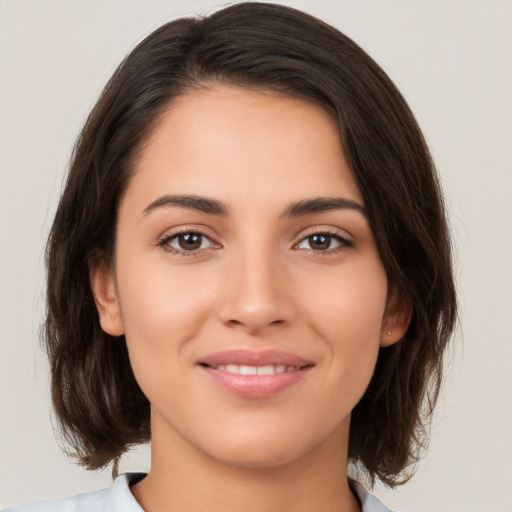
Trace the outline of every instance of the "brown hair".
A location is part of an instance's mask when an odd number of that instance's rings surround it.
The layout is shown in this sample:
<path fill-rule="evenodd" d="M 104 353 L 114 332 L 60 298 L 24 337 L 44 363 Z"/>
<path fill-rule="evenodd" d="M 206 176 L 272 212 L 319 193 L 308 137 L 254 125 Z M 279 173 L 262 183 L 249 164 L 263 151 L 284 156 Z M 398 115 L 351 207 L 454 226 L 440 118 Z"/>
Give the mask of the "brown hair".
<path fill-rule="evenodd" d="M 88 469 L 102 468 L 113 461 L 116 468 L 120 457 L 131 445 L 150 440 L 150 406 L 133 377 L 124 340 L 114 339 L 102 331 L 89 283 L 89 264 L 110 259 L 113 249 L 119 200 L 137 163 L 137 156 L 157 117 L 183 92 L 218 82 L 249 88 L 264 88 L 321 105 L 338 120 L 341 140 L 354 177 L 359 185 L 389 282 L 412 306 L 412 321 L 403 340 L 380 351 L 375 372 L 367 390 L 352 414 L 348 457 L 374 481 L 376 477 L 391 487 L 405 481 L 426 437 L 424 425 L 435 403 L 442 375 L 442 357 L 456 320 L 456 304 L 451 264 L 449 236 L 439 184 L 425 141 L 403 97 L 378 65 L 350 39 L 332 27 L 311 16 L 286 6 L 241 2 L 206 17 L 174 20 L 153 32 L 130 53 L 115 72 L 90 115 L 77 142 L 66 184 L 58 208 L 47 246 L 47 317 L 43 336 L 51 364 L 53 402 L 64 440 Z"/>

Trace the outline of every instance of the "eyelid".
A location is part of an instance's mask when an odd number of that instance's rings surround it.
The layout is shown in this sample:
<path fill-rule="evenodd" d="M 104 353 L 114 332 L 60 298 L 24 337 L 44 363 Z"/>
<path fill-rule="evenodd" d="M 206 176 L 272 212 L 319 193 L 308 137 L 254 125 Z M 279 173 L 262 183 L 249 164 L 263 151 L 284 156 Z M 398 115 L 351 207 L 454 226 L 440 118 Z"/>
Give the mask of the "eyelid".
<path fill-rule="evenodd" d="M 300 231 L 296 238 L 299 240 L 301 240 L 309 236 L 317 234 L 325 234 L 334 235 L 346 240 L 352 240 L 353 237 L 351 233 L 345 229 L 340 228 L 329 225 L 316 225 L 304 229 Z"/>
<path fill-rule="evenodd" d="M 347 231 L 332 227 L 325 227 L 317 226 L 304 231 L 299 235 L 298 240 L 294 243 L 292 248 L 296 250 L 303 250 L 326 256 L 332 254 L 355 247 L 355 243 Z M 340 242 L 340 246 L 333 249 L 325 250 L 322 251 L 313 249 L 298 249 L 298 245 L 300 244 L 309 237 L 316 235 L 327 235 L 336 239 Z M 349 236 L 345 236 L 346 233 Z"/>
<path fill-rule="evenodd" d="M 212 249 L 223 248 L 219 242 L 201 226 L 193 225 L 186 225 L 170 229 L 164 232 L 157 240 L 157 245 L 167 252 L 173 254 L 184 256 L 194 256 L 208 251 Z M 329 226 L 330 227 L 315 226 L 302 231 L 291 248 L 297 250 L 305 251 L 325 256 L 331 255 L 347 249 L 353 248 L 355 244 L 350 234 L 345 230 Z M 170 241 L 182 234 L 190 234 L 200 235 L 210 241 L 211 245 L 209 247 L 190 250 L 180 250 L 169 245 Z M 332 249 L 323 250 L 307 249 L 299 249 L 298 245 L 308 238 L 317 234 L 320 234 L 329 236 L 338 240 L 339 245 Z"/>
<path fill-rule="evenodd" d="M 222 247 L 213 237 L 200 227 L 194 226 L 180 226 L 180 227 L 165 231 L 162 235 L 158 237 L 157 246 L 161 247 L 166 252 L 183 256 L 194 256 L 214 248 L 220 248 Z M 169 245 L 169 241 L 183 234 L 197 234 L 202 236 L 211 242 L 211 246 L 206 248 L 202 248 L 188 251 L 177 249 Z"/>

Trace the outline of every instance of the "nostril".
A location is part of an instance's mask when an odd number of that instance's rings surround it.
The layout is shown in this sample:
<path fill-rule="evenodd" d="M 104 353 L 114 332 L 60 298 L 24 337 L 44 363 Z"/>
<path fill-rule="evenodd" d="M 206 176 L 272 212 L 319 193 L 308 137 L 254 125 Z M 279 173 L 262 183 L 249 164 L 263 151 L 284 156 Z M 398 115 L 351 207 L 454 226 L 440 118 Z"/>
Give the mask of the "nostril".
<path fill-rule="evenodd" d="M 224 325 L 229 327 L 242 329 L 252 333 L 260 332 L 267 329 L 274 329 L 281 328 L 293 321 L 295 314 L 295 310 L 293 306 L 293 300 L 289 297 L 266 296 L 252 295 L 248 293 L 243 293 L 236 287 L 237 293 L 231 294 L 223 300 L 219 302 L 219 317 Z"/>

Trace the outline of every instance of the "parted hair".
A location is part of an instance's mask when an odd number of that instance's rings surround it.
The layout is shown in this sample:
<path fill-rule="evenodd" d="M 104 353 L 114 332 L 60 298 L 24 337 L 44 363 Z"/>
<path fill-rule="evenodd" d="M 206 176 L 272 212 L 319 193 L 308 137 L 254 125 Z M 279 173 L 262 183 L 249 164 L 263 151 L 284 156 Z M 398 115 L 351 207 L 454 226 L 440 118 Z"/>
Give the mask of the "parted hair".
<path fill-rule="evenodd" d="M 139 43 L 118 67 L 89 116 L 75 146 L 67 178 L 47 243 L 47 314 L 42 337 L 50 361 L 53 403 L 64 446 L 88 469 L 100 469 L 112 463 L 116 469 L 120 458 L 131 446 L 150 440 L 150 405 L 133 376 L 124 337 L 115 338 L 102 331 L 89 280 L 90 266 L 111 261 L 114 249 L 118 206 L 156 119 L 182 94 L 219 83 L 252 89 L 261 89 L 319 104 L 335 118 L 347 160 L 361 192 L 389 283 L 409 304 L 413 315 L 406 335 L 398 343 L 380 349 L 375 371 L 365 394 L 352 412 L 348 459 L 374 483 L 377 478 L 391 487 L 407 481 L 428 439 L 428 422 L 440 390 L 443 356 L 457 319 L 449 234 L 440 186 L 425 140 L 405 100 L 383 70 L 359 46 L 335 28 L 303 12 L 277 4 L 238 3 L 203 17 L 177 19 L 160 27 Z"/>

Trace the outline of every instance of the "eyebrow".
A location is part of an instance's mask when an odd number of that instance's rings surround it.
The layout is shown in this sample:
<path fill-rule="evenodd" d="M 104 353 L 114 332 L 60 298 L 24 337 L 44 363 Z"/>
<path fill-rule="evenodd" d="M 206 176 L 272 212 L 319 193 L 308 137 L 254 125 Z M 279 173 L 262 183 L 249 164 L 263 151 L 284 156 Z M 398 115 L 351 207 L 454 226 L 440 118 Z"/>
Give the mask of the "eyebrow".
<path fill-rule="evenodd" d="M 160 197 L 151 203 L 144 209 L 143 214 L 145 216 L 158 208 L 175 206 L 191 210 L 199 211 L 208 214 L 223 216 L 229 215 L 227 209 L 220 201 L 196 195 L 165 195 Z"/>
<path fill-rule="evenodd" d="M 218 216 L 228 216 L 228 208 L 221 202 L 217 200 L 197 195 L 165 195 L 158 198 L 147 206 L 143 212 L 144 217 L 157 209 L 167 207 L 179 207 Z M 356 211 L 360 213 L 365 217 L 368 217 L 368 213 L 365 207 L 350 199 L 338 197 L 316 197 L 318 198 L 307 199 L 295 202 L 286 207 L 280 217 L 297 217 L 313 213 L 335 210 L 342 210 L 347 209 Z"/>
<path fill-rule="evenodd" d="M 295 217 L 313 213 L 335 210 L 341 210 L 345 209 L 354 210 L 360 213 L 365 217 L 368 218 L 368 213 L 366 208 L 360 204 L 350 199 L 338 197 L 319 197 L 300 201 L 290 204 L 281 215 L 281 217 Z"/>

